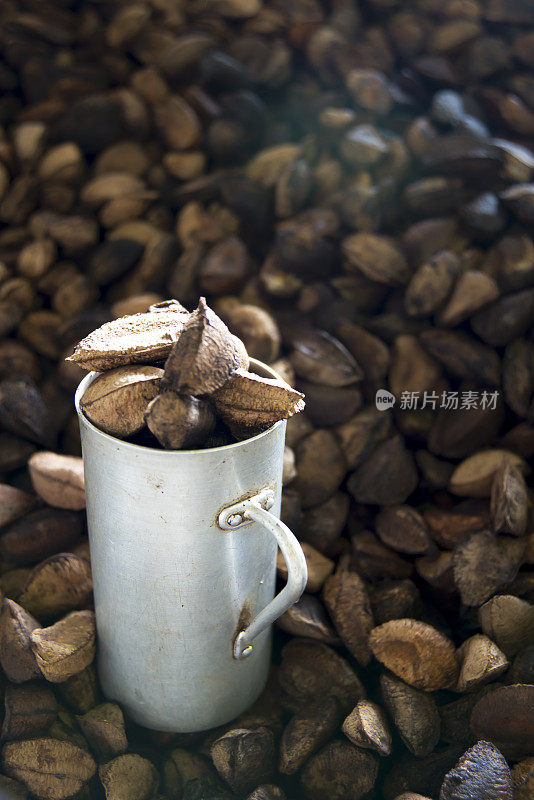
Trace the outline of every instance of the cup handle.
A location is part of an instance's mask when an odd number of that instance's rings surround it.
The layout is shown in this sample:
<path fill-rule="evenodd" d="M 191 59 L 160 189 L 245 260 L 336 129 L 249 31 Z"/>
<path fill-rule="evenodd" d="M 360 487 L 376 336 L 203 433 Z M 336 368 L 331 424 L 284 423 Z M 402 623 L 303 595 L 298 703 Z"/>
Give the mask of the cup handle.
<path fill-rule="evenodd" d="M 306 586 L 307 580 L 307 563 L 302 549 L 296 537 L 286 525 L 269 511 L 274 503 L 274 491 L 267 489 L 252 497 L 228 507 L 219 513 L 218 524 L 221 529 L 231 531 L 253 521 L 264 526 L 275 538 L 286 562 L 288 572 L 287 583 L 280 593 L 264 608 L 246 628 L 238 633 L 234 640 L 233 653 L 235 659 L 240 660 L 249 656 L 252 652 L 252 643 L 256 636 L 268 627 L 294 604 L 299 600 Z"/>

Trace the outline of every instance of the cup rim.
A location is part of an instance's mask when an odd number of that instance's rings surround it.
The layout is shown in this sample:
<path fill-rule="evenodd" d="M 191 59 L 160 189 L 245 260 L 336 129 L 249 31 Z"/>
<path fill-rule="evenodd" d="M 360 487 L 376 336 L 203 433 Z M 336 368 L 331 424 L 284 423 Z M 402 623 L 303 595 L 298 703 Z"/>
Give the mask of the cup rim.
<path fill-rule="evenodd" d="M 179 457 L 207 454 L 211 455 L 215 452 L 221 452 L 229 451 L 262 439 L 286 422 L 285 418 L 278 421 L 268 428 L 252 437 L 226 445 L 215 447 L 191 450 L 175 450 L 159 449 L 126 441 L 103 431 L 91 422 L 80 407 L 80 402 L 86 389 L 101 372 L 91 371 L 81 380 L 75 392 L 74 403 L 80 424 L 84 424 L 91 431 L 103 439 L 122 447 L 136 451 L 148 452 L 169 457 Z M 250 365 L 268 373 L 267 377 L 280 378 L 277 372 L 269 366 L 254 358 L 250 358 Z"/>

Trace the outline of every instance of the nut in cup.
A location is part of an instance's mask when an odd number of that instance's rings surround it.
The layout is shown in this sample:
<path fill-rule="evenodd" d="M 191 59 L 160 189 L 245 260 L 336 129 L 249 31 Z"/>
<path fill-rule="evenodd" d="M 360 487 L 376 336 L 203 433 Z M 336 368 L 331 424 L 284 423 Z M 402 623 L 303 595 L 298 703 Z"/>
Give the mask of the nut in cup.
<path fill-rule="evenodd" d="M 118 701 L 129 716 L 140 725 L 162 731 L 193 732 L 219 726 L 236 717 L 257 699 L 265 686 L 270 663 L 272 623 L 300 598 L 306 584 L 307 570 L 303 552 L 293 533 L 279 520 L 286 420 L 280 421 L 254 437 L 222 447 L 200 450 L 169 451 L 136 445 L 114 438 L 95 427 L 80 410 L 80 399 L 98 373 L 92 372 L 77 387 L 75 403 L 80 423 L 98 642 L 97 658 L 100 681 L 106 697 Z M 277 545 L 281 549 L 289 569 L 286 587 L 274 598 Z M 277 377 L 270 368 L 251 358 L 251 370 L 264 377 Z"/>

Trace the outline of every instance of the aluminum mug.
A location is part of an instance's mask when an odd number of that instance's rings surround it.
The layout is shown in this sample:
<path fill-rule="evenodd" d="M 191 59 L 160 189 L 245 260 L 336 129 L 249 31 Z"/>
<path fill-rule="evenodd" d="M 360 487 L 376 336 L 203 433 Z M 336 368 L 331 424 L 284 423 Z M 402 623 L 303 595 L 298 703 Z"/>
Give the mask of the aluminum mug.
<path fill-rule="evenodd" d="M 194 732 L 218 726 L 236 717 L 256 700 L 265 686 L 270 663 L 272 623 L 300 597 L 307 581 L 305 557 L 295 536 L 279 519 L 286 420 L 249 439 L 221 447 L 190 451 L 166 451 L 125 442 L 98 430 L 79 408 L 83 393 L 99 373 L 92 372 L 81 381 L 75 397 L 82 443 L 97 633 L 97 666 L 104 695 L 118 702 L 131 719 L 146 727 L 169 732 Z M 281 550 L 289 569 L 286 587 L 274 598 L 277 545 Z M 267 377 L 277 376 L 271 369 L 252 359 L 250 370 Z"/>

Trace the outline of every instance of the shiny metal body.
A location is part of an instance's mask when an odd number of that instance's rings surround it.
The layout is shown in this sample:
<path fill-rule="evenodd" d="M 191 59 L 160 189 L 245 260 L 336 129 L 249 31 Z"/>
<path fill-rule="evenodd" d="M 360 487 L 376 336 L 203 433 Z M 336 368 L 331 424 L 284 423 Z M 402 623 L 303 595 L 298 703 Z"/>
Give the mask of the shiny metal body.
<path fill-rule="evenodd" d="M 300 545 L 287 527 L 277 519 L 280 510 L 285 421 L 248 440 L 223 447 L 196 451 L 164 451 L 123 442 L 96 429 L 79 409 L 80 398 L 97 373 L 90 373 L 77 388 L 75 403 L 79 417 L 84 463 L 88 521 L 98 639 L 97 658 L 102 689 L 108 698 L 117 700 L 136 723 L 161 731 L 192 732 L 222 725 L 246 709 L 261 693 L 268 674 L 271 645 L 271 623 L 300 597 L 306 582 L 306 564 Z M 289 576 L 287 585 L 274 600 L 277 541 L 287 559 Z M 252 366 L 257 373 L 272 376 L 272 370 L 257 362 Z"/>

